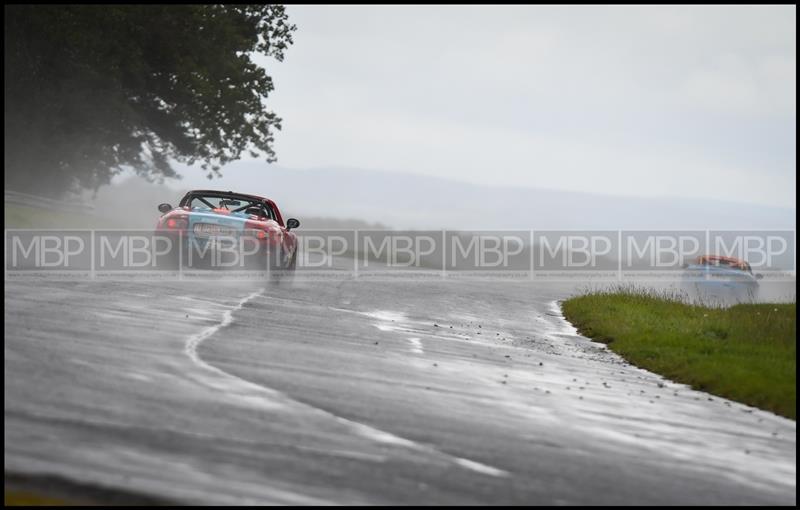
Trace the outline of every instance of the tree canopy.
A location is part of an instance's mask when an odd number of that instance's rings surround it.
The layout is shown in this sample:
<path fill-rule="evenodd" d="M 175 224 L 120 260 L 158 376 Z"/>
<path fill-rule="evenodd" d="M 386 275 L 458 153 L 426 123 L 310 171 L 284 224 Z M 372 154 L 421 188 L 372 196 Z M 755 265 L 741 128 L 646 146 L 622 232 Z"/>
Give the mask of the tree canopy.
<path fill-rule="evenodd" d="M 169 161 L 197 164 L 209 175 L 218 174 L 221 164 L 240 158 L 244 152 L 274 162 L 274 131 L 281 128 L 281 119 L 267 108 L 266 98 L 273 89 L 273 80 L 252 58 L 256 52 L 282 61 L 295 29 L 281 5 L 14 5 L 5 7 L 5 186 L 19 190 L 35 190 L 50 194 L 105 185 L 114 174 L 127 167 L 150 179 L 177 176 Z"/>

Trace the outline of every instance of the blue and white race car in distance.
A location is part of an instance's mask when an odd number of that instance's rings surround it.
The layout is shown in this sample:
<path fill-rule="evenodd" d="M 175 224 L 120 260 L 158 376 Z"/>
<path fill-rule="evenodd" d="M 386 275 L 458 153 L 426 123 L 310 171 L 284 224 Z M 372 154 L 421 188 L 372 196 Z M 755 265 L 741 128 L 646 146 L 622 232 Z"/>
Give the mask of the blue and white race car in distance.
<path fill-rule="evenodd" d="M 749 263 L 738 258 L 716 255 L 702 255 L 686 267 L 686 271 L 684 275 L 684 281 L 693 285 L 698 295 L 702 298 L 717 298 L 726 301 L 732 299 L 739 301 L 743 299 L 752 300 L 756 297 L 759 286 L 758 280 L 762 279 L 762 274 L 754 274 Z"/>

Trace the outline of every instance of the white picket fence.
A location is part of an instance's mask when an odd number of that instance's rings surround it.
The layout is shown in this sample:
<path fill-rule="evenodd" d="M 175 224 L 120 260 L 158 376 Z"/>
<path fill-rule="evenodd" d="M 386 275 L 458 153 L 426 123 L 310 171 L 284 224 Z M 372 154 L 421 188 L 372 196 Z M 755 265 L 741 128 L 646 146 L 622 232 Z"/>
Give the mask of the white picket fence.
<path fill-rule="evenodd" d="M 4 190 L 4 203 L 30 206 L 60 211 L 70 211 L 93 212 L 95 208 L 93 204 L 88 203 L 81 199 L 73 200 L 61 200 L 45 197 L 9 190 Z"/>

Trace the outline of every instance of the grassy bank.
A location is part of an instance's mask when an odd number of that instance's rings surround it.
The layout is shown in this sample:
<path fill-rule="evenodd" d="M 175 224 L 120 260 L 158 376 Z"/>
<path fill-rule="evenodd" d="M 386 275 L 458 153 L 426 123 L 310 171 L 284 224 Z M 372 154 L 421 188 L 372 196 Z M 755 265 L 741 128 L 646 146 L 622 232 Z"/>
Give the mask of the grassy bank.
<path fill-rule="evenodd" d="M 796 419 L 796 304 L 740 304 L 726 309 L 689 305 L 665 297 L 642 292 L 628 291 L 624 292 L 598 292 L 569 299 L 562 304 L 564 315 L 584 335 L 601 342 L 633 364 L 698 389 Z"/>
<path fill-rule="evenodd" d="M 6 489 L 4 493 L 4 506 L 69 506 L 70 504 L 60 499 L 52 498 L 29 492 Z"/>
<path fill-rule="evenodd" d="M 4 472 L 4 506 L 164 506 L 175 506 L 177 502 L 170 500 L 130 491 L 74 481 L 51 475 L 36 475 Z"/>
<path fill-rule="evenodd" d="M 4 204 L 4 228 L 33 229 L 43 229 L 52 228 L 56 229 L 67 228 L 80 229 L 107 226 L 100 222 L 98 217 L 89 212 L 71 212 L 57 211 L 15 204 Z"/>

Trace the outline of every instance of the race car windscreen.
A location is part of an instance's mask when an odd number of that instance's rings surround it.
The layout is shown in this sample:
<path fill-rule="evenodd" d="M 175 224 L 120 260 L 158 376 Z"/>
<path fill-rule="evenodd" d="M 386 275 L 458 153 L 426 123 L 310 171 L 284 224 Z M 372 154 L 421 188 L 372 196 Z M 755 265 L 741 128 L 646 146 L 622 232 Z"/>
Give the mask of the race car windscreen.
<path fill-rule="evenodd" d="M 275 215 L 271 208 L 267 206 L 263 202 L 244 197 L 227 195 L 192 195 L 185 205 L 193 209 L 197 209 L 226 210 L 232 212 L 251 214 L 255 214 L 264 218 L 275 220 Z"/>

